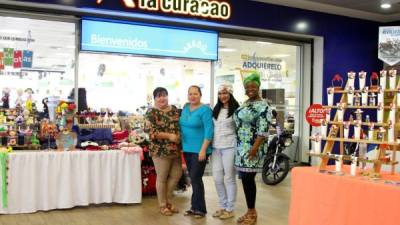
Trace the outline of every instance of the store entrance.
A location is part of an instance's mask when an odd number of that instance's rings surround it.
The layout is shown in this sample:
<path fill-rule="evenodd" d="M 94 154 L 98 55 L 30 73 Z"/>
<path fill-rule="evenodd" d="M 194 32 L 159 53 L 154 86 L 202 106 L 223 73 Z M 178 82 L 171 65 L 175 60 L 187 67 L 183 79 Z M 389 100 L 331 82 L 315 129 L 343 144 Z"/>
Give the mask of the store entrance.
<path fill-rule="evenodd" d="M 84 53 L 80 53 L 79 60 L 79 88 L 85 88 L 87 95 L 87 103 L 89 107 L 95 110 L 99 110 L 102 108 L 109 108 L 114 112 L 119 111 L 134 112 L 139 108 L 143 106 L 148 106 L 153 104 L 153 99 L 152 92 L 157 87 L 165 87 L 169 93 L 169 103 L 175 105 L 180 109 L 187 101 L 187 90 L 190 85 L 199 85 L 203 90 L 202 102 L 208 104 L 210 103 L 211 62 L 171 58 L 157 58 L 127 55 Z"/>

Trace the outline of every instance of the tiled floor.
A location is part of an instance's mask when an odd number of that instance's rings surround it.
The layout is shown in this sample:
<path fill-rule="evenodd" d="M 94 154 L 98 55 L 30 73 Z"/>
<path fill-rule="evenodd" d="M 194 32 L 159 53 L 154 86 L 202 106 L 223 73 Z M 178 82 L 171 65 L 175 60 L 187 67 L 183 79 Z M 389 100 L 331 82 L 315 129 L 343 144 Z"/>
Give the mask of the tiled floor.
<path fill-rule="evenodd" d="M 95 205 L 88 207 L 77 207 L 72 209 L 62 210 L 55 210 L 47 212 L 40 212 L 32 214 L 12 215 L 0 215 L 0 225 L 102 225 L 133 225 L 137 224 L 154 225 L 190 225 L 207 224 L 211 225 L 228 224 L 236 224 L 236 219 L 231 219 L 223 221 L 211 217 L 212 212 L 218 209 L 218 200 L 214 184 L 212 177 L 204 177 L 206 192 L 206 199 L 207 207 L 209 212 L 206 218 L 198 219 L 183 216 L 182 213 L 169 217 L 161 216 L 158 211 L 157 201 L 156 197 L 144 197 L 142 204 L 130 205 L 109 204 Z M 288 221 L 288 213 L 290 197 L 290 177 L 280 184 L 276 186 L 268 186 L 262 183 L 258 174 L 258 184 L 257 201 L 256 206 L 259 215 L 258 224 L 263 225 L 267 224 L 274 225 L 286 225 Z M 189 207 L 191 190 L 187 192 L 175 195 L 176 205 L 182 212 Z M 236 218 L 246 211 L 246 205 L 240 181 L 238 179 L 238 198 L 237 203 Z"/>

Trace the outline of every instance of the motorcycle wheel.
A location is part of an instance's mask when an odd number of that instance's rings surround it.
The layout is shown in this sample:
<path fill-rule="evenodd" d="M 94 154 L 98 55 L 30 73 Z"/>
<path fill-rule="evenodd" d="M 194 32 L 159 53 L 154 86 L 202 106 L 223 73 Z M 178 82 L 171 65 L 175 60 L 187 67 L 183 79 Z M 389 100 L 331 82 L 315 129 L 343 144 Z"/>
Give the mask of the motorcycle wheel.
<path fill-rule="evenodd" d="M 284 157 L 278 157 L 274 168 L 272 168 L 273 158 L 273 157 L 269 159 L 264 163 L 264 164 L 262 172 L 262 179 L 265 184 L 270 185 L 274 185 L 278 184 L 283 181 L 286 177 L 288 173 L 290 168 L 288 159 Z"/>

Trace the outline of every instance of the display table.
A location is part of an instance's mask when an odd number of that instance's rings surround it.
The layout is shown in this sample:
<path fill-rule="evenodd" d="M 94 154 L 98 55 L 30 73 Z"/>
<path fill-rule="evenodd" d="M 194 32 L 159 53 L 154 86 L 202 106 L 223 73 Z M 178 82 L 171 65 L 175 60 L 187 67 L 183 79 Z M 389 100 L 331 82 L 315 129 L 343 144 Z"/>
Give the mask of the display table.
<path fill-rule="evenodd" d="M 292 183 L 291 202 L 289 216 L 289 225 L 355 225 L 359 224 L 366 225 L 375 225 L 379 224 L 390 225 L 396 225 L 400 224 L 400 215 L 399 211 L 400 197 L 400 187 L 392 185 L 386 184 L 382 181 L 372 181 L 362 177 L 356 177 L 331 175 L 319 173 L 315 167 L 298 167 L 293 169 L 291 175 Z M 382 179 L 400 180 L 400 175 L 384 175 Z"/>
<path fill-rule="evenodd" d="M 140 203 L 142 198 L 141 187 L 141 164 L 140 153 L 134 153 L 128 154 L 122 151 L 73 151 L 69 152 L 15 152 L 9 154 L 8 167 L 8 208 L 3 208 L 0 203 L 0 214 L 30 213 L 42 210 L 46 210 L 70 208 L 76 206 L 85 206 L 90 204 L 109 203 Z"/>

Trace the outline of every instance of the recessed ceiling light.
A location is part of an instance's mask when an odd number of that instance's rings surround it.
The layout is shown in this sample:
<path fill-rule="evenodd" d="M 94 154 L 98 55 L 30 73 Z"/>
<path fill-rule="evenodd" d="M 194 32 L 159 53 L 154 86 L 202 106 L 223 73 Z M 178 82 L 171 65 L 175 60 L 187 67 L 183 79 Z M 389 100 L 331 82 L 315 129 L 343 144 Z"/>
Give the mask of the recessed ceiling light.
<path fill-rule="evenodd" d="M 296 25 L 297 30 L 303 31 L 307 29 L 308 28 L 308 24 L 306 22 L 300 21 L 302 22 L 298 22 Z"/>
<path fill-rule="evenodd" d="M 219 51 L 222 52 L 236 52 L 237 50 L 236 49 L 228 48 L 219 48 Z"/>
<path fill-rule="evenodd" d="M 274 54 L 276 55 L 272 55 L 272 57 L 281 58 L 289 57 L 291 55 L 287 54 Z"/>
<path fill-rule="evenodd" d="M 382 3 L 380 7 L 384 9 L 387 9 L 391 8 L 391 4 L 389 3 Z"/>
<path fill-rule="evenodd" d="M 269 45 L 273 43 L 268 42 L 258 41 L 255 43 L 265 45 Z"/>

